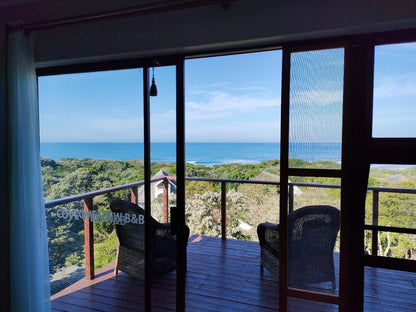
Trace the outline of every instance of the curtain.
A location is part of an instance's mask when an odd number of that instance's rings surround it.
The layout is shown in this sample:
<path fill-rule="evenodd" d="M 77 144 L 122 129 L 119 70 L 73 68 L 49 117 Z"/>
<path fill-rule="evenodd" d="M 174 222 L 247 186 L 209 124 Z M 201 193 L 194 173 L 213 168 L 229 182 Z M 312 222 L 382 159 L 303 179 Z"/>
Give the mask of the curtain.
<path fill-rule="evenodd" d="M 39 112 L 37 90 L 37 79 L 34 64 L 33 48 L 34 36 L 26 36 L 22 31 L 9 33 L 8 44 L 8 99 L 10 127 L 11 190 L 10 217 L 10 249 L 11 311 L 39 312 L 50 311 L 50 291 L 47 232 L 40 161 Z"/>

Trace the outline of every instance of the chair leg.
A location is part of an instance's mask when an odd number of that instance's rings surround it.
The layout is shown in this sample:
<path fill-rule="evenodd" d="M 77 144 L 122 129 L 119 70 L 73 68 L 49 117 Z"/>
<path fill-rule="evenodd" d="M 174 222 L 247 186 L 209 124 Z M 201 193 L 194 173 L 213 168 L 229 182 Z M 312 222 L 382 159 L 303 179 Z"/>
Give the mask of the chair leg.
<path fill-rule="evenodd" d="M 116 261 L 115 259 L 114 273 L 113 271 L 114 276 L 117 276 L 118 272 L 118 262 L 119 258 L 118 260 L 119 254 L 119 246 L 117 249 Z"/>

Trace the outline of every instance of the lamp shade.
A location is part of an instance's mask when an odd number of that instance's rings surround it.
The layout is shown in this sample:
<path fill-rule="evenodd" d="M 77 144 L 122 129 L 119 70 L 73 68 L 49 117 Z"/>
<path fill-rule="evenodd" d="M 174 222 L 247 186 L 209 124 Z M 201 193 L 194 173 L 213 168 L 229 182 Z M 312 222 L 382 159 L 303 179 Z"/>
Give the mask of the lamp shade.
<path fill-rule="evenodd" d="M 152 78 L 152 81 L 149 94 L 151 96 L 157 96 L 157 88 L 155 82 L 155 78 Z"/>

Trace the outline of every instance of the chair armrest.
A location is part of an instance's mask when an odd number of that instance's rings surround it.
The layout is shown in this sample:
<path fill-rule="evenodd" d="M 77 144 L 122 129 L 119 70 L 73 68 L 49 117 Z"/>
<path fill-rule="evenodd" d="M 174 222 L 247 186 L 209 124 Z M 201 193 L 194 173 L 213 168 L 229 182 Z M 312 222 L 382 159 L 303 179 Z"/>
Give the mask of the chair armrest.
<path fill-rule="evenodd" d="M 260 246 L 264 246 L 267 242 L 274 242 L 278 243 L 279 239 L 279 226 L 280 225 L 267 222 L 266 223 L 262 223 L 258 225 L 257 230 Z"/>

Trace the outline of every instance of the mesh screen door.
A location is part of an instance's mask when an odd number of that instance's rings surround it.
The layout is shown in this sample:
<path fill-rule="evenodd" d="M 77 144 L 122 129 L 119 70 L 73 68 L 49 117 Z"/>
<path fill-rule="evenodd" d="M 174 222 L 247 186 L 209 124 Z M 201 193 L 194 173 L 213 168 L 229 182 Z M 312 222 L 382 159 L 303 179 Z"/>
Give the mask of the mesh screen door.
<path fill-rule="evenodd" d="M 344 50 L 340 49 L 325 50 L 291 53 L 290 83 L 289 144 L 289 157 L 303 162 L 293 161 L 289 163 L 289 167 L 317 168 L 340 168 L 341 152 L 341 143 L 342 117 Z M 318 162 L 331 161 L 331 164 L 322 164 L 318 167 Z"/>
<path fill-rule="evenodd" d="M 285 234 L 282 254 L 280 259 L 281 311 L 297 311 L 300 303 L 306 311 L 338 311 L 338 288 L 339 267 L 341 151 L 344 74 L 344 48 L 331 48 L 316 50 L 284 50 L 283 64 L 281 162 L 281 209 L 280 214 L 282 230 Z"/>

